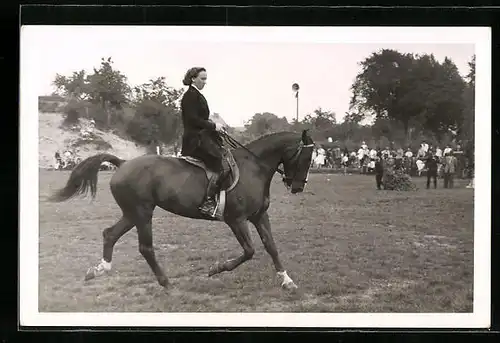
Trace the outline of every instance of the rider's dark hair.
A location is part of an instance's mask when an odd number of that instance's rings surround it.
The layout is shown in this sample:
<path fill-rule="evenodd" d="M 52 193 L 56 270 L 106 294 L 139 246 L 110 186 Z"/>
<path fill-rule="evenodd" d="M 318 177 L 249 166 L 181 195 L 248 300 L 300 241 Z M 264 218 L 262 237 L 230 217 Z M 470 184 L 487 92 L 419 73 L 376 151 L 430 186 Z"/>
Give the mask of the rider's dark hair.
<path fill-rule="evenodd" d="M 192 78 L 196 78 L 199 74 L 200 72 L 205 71 L 206 71 L 206 69 L 202 67 L 191 67 L 186 73 L 183 80 L 183 84 L 187 86 L 191 85 L 192 83 Z"/>

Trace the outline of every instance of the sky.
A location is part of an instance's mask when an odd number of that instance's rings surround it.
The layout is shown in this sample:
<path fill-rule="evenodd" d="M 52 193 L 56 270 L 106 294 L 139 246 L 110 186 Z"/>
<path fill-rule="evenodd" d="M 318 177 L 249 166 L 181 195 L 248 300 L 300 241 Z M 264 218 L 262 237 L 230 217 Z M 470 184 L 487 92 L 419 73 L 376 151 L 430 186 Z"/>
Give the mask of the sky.
<path fill-rule="evenodd" d="M 471 40 L 459 41 L 456 33 L 425 32 L 417 27 L 410 34 L 402 35 L 398 29 L 385 30 L 387 38 L 382 39 L 376 28 L 366 28 L 362 31 L 326 31 L 309 32 L 302 28 L 245 28 L 238 31 L 228 27 L 220 27 L 215 32 L 213 28 L 193 27 L 188 28 L 164 27 L 135 28 L 131 27 L 88 27 L 48 26 L 22 32 L 36 54 L 37 72 L 35 76 L 39 95 L 47 95 L 54 91 L 52 83 L 56 74 L 69 75 L 74 71 L 84 69 L 89 72 L 100 64 L 101 57 L 112 57 L 115 67 L 128 77 L 129 84 L 138 85 L 160 76 L 165 76 L 168 85 L 181 89 L 183 75 L 191 66 L 204 66 L 207 70 L 207 84 L 203 92 L 208 102 L 210 111 L 219 113 L 230 126 L 242 126 L 257 112 L 271 112 L 290 121 L 296 116 L 296 102 L 292 88 L 293 83 L 300 84 L 299 109 L 299 120 L 319 107 L 336 113 L 337 120 L 341 120 L 349 108 L 350 88 L 360 69 L 359 63 L 374 52 L 383 48 L 395 49 L 403 53 L 433 54 L 441 62 L 447 57 L 454 61 L 462 75 L 468 74 L 468 63 L 475 52 L 475 46 Z"/>

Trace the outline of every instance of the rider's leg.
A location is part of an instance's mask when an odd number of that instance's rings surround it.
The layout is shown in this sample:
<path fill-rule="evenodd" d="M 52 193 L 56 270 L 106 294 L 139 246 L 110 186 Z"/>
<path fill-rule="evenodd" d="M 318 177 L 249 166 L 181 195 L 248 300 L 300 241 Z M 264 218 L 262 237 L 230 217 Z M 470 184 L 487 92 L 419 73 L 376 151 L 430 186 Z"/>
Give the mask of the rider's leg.
<path fill-rule="evenodd" d="M 200 210 L 205 213 L 212 215 L 217 203 L 215 197 L 220 188 L 221 178 L 225 173 L 225 168 L 223 168 L 223 160 L 221 148 L 211 139 L 208 137 L 203 137 L 201 144 L 196 153 L 197 157 L 203 160 L 207 167 L 209 169 L 216 173 L 216 174 L 211 177 L 208 184 L 206 196 L 203 203 L 200 207 Z"/>

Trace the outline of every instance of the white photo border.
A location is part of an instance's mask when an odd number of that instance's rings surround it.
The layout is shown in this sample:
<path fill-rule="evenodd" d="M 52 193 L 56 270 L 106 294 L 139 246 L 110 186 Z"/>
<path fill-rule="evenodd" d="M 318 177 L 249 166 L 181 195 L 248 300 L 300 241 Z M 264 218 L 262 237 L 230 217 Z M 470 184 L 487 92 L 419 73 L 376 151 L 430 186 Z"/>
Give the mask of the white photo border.
<path fill-rule="evenodd" d="M 491 198 L 491 31 L 489 27 L 283 27 L 175 26 L 21 26 L 20 63 L 20 177 L 19 284 L 20 326 L 135 327 L 275 327 L 322 328 L 486 328 L 490 326 L 491 274 Z M 123 36 L 138 35 L 152 39 L 187 41 L 282 42 L 347 43 L 357 44 L 370 43 L 409 43 L 474 44 L 476 57 L 476 87 L 475 122 L 475 159 L 476 171 L 474 195 L 474 268 L 473 313 L 362 313 L 358 314 L 348 313 L 44 313 L 38 311 L 38 267 L 39 250 L 38 241 L 39 210 L 38 125 L 37 60 L 38 51 L 43 48 L 44 31 L 56 30 L 95 30 L 96 37 L 119 33 Z"/>

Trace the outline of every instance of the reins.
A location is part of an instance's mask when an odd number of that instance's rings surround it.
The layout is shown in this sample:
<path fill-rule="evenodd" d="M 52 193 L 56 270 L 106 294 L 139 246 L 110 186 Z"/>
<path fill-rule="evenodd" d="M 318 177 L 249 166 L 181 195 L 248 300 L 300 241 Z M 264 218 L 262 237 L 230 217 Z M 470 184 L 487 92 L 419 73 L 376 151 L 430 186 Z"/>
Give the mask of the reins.
<path fill-rule="evenodd" d="M 242 144 L 232 137 L 226 132 L 225 131 L 221 131 L 220 133 L 223 138 L 225 138 L 225 139 L 229 146 L 233 148 L 237 148 L 238 147 L 242 148 L 249 153 L 259 162 L 260 162 L 260 158 L 257 156 L 255 154 Z M 284 171 L 282 170 L 278 167 L 276 171 L 282 175 L 283 177 L 284 175 Z"/>
<path fill-rule="evenodd" d="M 232 137 L 226 132 L 221 130 L 220 134 L 232 148 L 236 148 L 238 147 L 242 148 L 249 153 L 259 162 L 260 158 L 257 156 L 255 154 L 242 144 Z M 304 145 L 303 143 L 300 139 L 299 146 L 295 152 L 291 159 L 293 162 L 299 156 L 302 150 L 302 148 L 314 147 L 314 144 L 312 144 Z M 284 181 L 286 178 L 285 172 L 278 166 L 276 170 L 283 178 Z"/>

